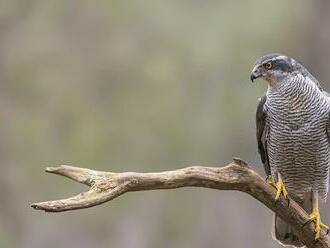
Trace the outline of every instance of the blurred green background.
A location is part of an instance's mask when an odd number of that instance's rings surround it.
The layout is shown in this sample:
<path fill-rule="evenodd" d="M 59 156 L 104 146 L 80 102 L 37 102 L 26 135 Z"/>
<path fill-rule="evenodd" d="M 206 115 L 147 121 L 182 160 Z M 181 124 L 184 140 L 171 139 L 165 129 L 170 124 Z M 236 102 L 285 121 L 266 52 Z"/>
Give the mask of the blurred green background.
<path fill-rule="evenodd" d="M 113 201 L 94 208 L 58 214 L 48 214 L 29 208 L 31 202 L 63 198 L 81 191 L 86 188 L 61 177 L 44 174 L 44 168 L 51 165 L 68 164 L 110 171 L 154 171 L 169 170 L 190 165 L 223 165 L 238 156 L 256 165 L 259 172 L 264 173 L 256 149 L 254 117 L 257 101 L 266 89 L 266 83 L 259 81 L 255 84 L 249 83 L 249 74 L 255 60 L 265 53 L 278 52 L 287 54 L 302 62 L 322 83 L 325 89 L 330 90 L 330 59 L 330 2 L 301 0 L 259 1 L 162 0 L 118 1 L 9 0 L 1 1 L 0 16 L 0 195 L 0 247 L 47 248 L 59 247 L 136 248 L 200 248 L 279 247 L 270 235 L 272 212 L 246 194 L 194 188 L 187 188 L 170 191 L 139 192 L 125 195 Z M 329 208 L 323 206 L 324 223 L 330 223 Z"/>

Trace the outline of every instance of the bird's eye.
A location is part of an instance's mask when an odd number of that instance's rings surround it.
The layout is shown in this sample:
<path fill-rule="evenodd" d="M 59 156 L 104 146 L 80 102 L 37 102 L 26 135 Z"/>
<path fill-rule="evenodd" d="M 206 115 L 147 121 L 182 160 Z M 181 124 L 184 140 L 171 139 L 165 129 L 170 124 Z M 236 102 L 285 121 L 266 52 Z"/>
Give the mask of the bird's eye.
<path fill-rule="evenodd" d="M 269 70 L 270 69 L 271 69 L 273 65 L 272 64 L 271 62 L 268 62 L 264 64 L 264 67 Z"/>

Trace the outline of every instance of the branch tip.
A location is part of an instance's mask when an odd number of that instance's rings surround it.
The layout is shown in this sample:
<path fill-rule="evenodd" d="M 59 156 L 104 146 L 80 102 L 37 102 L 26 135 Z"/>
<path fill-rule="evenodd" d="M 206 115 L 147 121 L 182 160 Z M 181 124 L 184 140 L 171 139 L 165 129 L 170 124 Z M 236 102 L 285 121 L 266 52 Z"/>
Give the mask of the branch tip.
<path fill-rule="evenodd" d="M 52 173 L 58 170 L 59 167 L 58 166 L 56 167 L 46 167 L 45 172 Z"/>
<path fill-rule="evenodd" d="M 32 202 L 31 207 L 37 210 L 39 210 L 40 209 L 38 205 L 39 204 L 33 203 Z"/>
<path fill-rule="evenodd" d="M 235 164 L 245 167 L 249 165 L 248 164 L 240 158 L 238 157 L 234 157 L 233 160 Z"/>
<path fill-rule="evenodd" d="M 46 209 L 43 205 L 43 203 L 32 203 L 31 206 L 33 209 L 38 210 L 42 210 L 46 211 Z"/>

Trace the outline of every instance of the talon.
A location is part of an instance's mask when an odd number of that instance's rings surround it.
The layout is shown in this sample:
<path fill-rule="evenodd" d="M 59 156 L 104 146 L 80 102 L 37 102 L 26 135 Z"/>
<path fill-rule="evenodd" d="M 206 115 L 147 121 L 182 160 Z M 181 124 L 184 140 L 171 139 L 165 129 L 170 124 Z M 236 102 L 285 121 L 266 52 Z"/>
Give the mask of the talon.
<path fill-rule="evenodd" d="M 276 183 L 275 179 L 272 175 L 268 175 L 265 180 L 268 184 L 276 188 Z"/>
<path fill-rule="evenodd" d="M 274 177 L 272 176 L 268 176 L 266 179 L 267 183 L 274 187 L 277 191 L 276 193 L 275 200 L 278 200 L 281 194 L 283 195 L 285 199 L 289 199 L 288 196 L 288 192 L 282 179 L 279 174 L 279 178 L 277 182 L 276 182 Z M 288 204 L 289 206 L 289 202 L 288 200 Z"/>
<path fill-rule="evenodd" d="M 321 219 L 319 211 L 314 209 L 310 215 L 309 216 L 309 221 L 307 223 L 311 222 L 312 221 L 314 222 L 315 226 L 314 230 L 315 234 L 315 240 L 319 239 L 320 237 L 320 233 L 322 228 L 327 230 L 327 235 L 329 232 L 329 227 L 323 223 L 322 224 Z"/>
<path fill-rule="evenodd" d="M 268 181 L 272 181 L 275 182 L 275 180 L 273 176 L 272 175 L 268 175 L 265 180 L 267 184 L 268 183 L 270 182 Z"/>
<path fill-rule="evenodd" d="M 310 219 L 306 221 L 302 226 L 303 228 L 307 225 L 313 221 Z"/>

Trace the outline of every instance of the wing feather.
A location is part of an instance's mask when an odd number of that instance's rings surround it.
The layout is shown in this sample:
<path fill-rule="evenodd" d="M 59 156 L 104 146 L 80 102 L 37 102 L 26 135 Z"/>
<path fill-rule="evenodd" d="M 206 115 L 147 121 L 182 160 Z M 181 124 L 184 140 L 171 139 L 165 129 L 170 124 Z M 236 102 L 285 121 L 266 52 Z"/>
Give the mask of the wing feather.
<path fill-rule="evenodd" d="M 267 140 L 269 136 L 269 131 L 268 133 L 269 128 L 266 122 L 267 111 L 263 108 L 267 98 L 265 94 L 260 100 L 257 107 L 256 116 L 256 134 L 258 146 L 258 151 L 260 155 L 262 163 L 263 163 L 264 169 L 267 176 L 271 175 L 271 171 L 269 163 L 267 148 Z"/>

